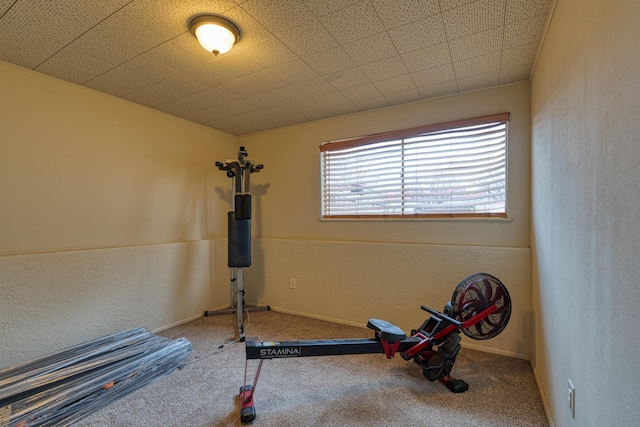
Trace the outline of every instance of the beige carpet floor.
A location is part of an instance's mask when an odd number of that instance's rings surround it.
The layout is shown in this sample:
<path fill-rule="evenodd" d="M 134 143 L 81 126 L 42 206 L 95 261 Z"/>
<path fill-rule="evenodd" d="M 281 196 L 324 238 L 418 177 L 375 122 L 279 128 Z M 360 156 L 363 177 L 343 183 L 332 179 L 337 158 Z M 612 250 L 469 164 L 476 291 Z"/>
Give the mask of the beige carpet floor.
<path fill-rule="evenodd" d="M 467 393 L 452 394 L 442 383 L 427 381 L 416 363 L 404 361 L 399 355 L 388 361 L 383 354 L 296 358 L 264 361 L 255 393 L 257 417 L 252 426 L 549 426 L 529 361 L 464 349 L 463 345 L 451 374 L 470 384 Z M 238 392 L 243 383 L 245 364 L 244 343 L 234 343 L 218 348 L 235 333 L 235 316 L 225 315 L 202 318 L 159 333 L 170 338 L 186 337 L 193 343 L 194 355 L 190 363 L 181 369 L 131 394 L 75 424 L 79 426 L 195 426 L 202 427 L 225 426 L 240 426 Z M 247 325 L 247 337 L 257 336 L 261 340 L 286 340 L 373 337 L 370 330 L 274 312 L 250 313 Z M 259 361 L 249 360 L 248 384 L 252 382 Z"/>

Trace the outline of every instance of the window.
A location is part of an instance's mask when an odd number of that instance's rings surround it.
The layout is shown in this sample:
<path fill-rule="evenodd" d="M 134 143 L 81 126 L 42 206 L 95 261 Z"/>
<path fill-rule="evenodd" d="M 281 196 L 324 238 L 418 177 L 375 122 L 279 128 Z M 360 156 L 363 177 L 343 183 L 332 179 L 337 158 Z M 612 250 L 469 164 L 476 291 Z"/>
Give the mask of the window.
<path fill-rule="evenodd" d="M 322 177 L 322 218 L 412 218 L 457 217 L 506 217 L 506 150 L 508 113 L 462 120 L 379 134 L 324 143 L 320 146 Z"/>

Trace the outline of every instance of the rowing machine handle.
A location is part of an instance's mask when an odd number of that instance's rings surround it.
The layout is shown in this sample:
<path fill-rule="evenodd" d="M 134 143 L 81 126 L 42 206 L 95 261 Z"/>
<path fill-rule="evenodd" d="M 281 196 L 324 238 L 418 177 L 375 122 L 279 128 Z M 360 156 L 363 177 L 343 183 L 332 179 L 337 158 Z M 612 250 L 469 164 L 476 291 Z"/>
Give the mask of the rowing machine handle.
<path fill-rule="evenodd" d="M 460 328 L 461 326 L 462 328 L 462 322 L 460 322 L 442 313 L 432 309 L 424 305 L 421 305 L 421 309 L 430 313 L 435 316 L 439 318 L 455 325 Z"/>

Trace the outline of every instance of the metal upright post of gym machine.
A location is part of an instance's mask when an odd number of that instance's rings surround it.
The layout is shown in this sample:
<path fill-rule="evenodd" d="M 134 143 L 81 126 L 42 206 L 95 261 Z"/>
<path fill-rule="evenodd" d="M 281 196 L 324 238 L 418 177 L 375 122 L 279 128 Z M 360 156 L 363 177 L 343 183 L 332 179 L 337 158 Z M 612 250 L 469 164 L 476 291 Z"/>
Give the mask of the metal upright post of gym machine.
<path fill-rule="evenodd" d="M 244 311 L 268 311 L 270 306 L 260 307 L 246 307 L 244 299 L 244 268 L 251 266 L 251 227 L 252 203 L 250 189 L 250 175 L 263 169 L 263 164 L 256 164 L 246 158 L 248 154 L 244 147 L 240 147 L 237 160 L 228 159 L 224 162 L 215 162 L 218 169 L 225 171 L 228 177 L 232 179 L 232 209 L 228 214 L 228 266 L 231 270 L 231 284 L 234 291 L 232 308 L 226 310 L 206 311 L 204 316 L 209 316 L 236 313 L 237 333 L 237 341 L 245 342 Z"/>

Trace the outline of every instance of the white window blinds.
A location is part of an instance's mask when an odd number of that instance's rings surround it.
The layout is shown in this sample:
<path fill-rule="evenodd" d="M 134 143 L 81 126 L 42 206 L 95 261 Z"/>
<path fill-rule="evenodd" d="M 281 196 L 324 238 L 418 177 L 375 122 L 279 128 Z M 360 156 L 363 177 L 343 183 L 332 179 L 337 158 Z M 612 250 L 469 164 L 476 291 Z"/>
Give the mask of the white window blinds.
<path fill-rule="evenodd" d="M 322 218 L 453 217 L 506 217 L 506 150 L 508 113 L 493 115 L 326 143 L 320 145 L 322 173 Z"/>

